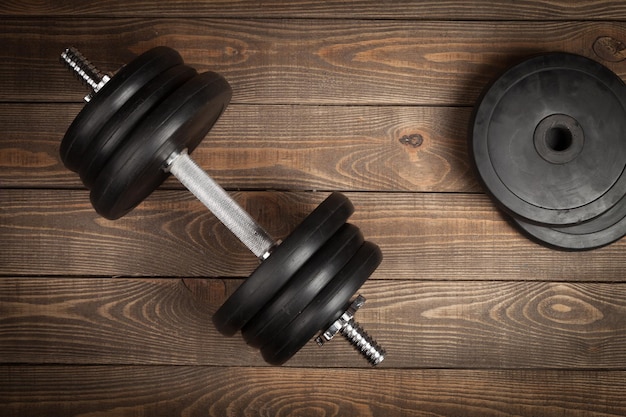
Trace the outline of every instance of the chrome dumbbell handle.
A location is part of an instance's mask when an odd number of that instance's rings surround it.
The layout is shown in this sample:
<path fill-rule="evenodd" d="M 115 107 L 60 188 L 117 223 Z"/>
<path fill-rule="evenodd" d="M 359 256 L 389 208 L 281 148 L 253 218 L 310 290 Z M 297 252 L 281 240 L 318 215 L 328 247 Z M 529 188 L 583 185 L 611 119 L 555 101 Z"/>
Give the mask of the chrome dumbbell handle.
<path fill-rule="evenodd" d="M 190 157 L 185 149 L 183 152 L 171 155 L 164 168 L 166 172 L 170 172 L 191 192 L 252 252 L 261 259 L 267 258 L 276 243 L 262 227 L 220 186 Z"/>

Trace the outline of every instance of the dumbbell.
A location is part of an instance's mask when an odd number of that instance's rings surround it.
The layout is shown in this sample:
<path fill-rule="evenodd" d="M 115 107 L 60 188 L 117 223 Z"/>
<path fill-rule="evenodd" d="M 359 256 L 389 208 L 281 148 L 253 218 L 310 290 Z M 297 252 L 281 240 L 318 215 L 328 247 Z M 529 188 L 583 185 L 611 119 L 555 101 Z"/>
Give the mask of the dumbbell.
<path fill-rule="evenodd" d="M 374 366 L 384 359 L 385 352 L 352 318 L 365 299 L 360 295 L 351 301 L 352 297 L 380 264 L 383 255 L 377 245 L 364 239 L 358 227 L 346 222 L 354 210 L 352 203 L 341 193 L 333 192 L 281 242 L 277 242 L 204 171 L 188 156 L 207 134 L 229 104 L 232 94 L 231 87 L 221 75 L 211 71 L 200 74 L 186 65 L 175 50 L 165 47 L 156 47 L 142 54 L 112 75 L 101 72 L 73 47 L 61 53 L 61 60 L 91 91 L 85 98 L 86 104 L 69 127 L 60 145 L 61 159 L 67 168 L 76 172 L 90 191 L 90 200 L 96 211 L 104 217 L 113 220 L 125 215 L 141 202 L 171 174 L 195 195 L 260 261 L 259 265 L 213 315 L 213 324 L 223 335 L 231 336 L 240 330 L 248 345 L 259 349 L 267 363 L 279 365 L 287 361 L 314 336 L 320 346 L 340 332 Z"/>

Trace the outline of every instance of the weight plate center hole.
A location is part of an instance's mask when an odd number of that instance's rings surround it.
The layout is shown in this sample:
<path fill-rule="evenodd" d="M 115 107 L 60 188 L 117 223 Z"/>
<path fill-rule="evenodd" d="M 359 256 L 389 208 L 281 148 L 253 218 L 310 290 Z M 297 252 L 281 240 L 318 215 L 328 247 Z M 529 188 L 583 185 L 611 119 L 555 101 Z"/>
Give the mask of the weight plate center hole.
<path fill-rule="evenodd" d="M 584 132 L 577 120 L 570 116 L 563 114 L 553 114 L 543 119 L 537 126 L 534 133 L 534 143 L 537 153 L 546 161 L 553 164 L 564 164 L 569 162 L 576 158 L 583 149 L 584 141 Z"/>
<path fill-rule="evenodd" d="M 567 150 L 572 144 L 572 135 L 570 131 L 565 127 L 561 126 L 556 126 L 547 130 L 545 138 L 547 147 L 552 150 L 556 152 L 561 152 Z"/>

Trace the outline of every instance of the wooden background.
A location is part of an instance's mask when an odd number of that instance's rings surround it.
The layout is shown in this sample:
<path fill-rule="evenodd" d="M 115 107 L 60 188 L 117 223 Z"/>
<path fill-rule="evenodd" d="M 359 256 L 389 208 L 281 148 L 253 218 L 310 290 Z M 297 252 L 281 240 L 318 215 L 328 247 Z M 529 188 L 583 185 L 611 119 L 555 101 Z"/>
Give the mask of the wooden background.
<path fill-rule="evenodd" d="M 469 116 L 481 90 L 508 65 L 539 51 L 569 51 L 595 59 L 626 79 L 626 4 L 622 0 L 418 1 L 158 1 L 137 0 L 69 1 L 4 0 L 0 10 L 0 416 L 174 416 L 512 416 L 626 416 L 626 240 L 586 253 L 565 253 L 543 248 L 524 238 L 507 223 L 482 192 L 470 168 L 466 149 Z M 238 336 L 226 339 L 215 332 L 209 317 L 256 265 L 256 259 L 188 193 L 171 180 L 128 216 L 113 223 L 97 217 L 78 178 L 61 165 L 57 151 L 65 130 L 82 107 L 83 89 L 58 62 L 58 54 L 69 44 L 79 48 L 102 69 L 110 72 L 152 46 L 167 45 L 179 50 L 190 66 L 223 73 L 235 90 L 232 104 L 194 156 L 274 237 L 283 238 L 332 190 L 344 191 L 357 207 L 351 221 L 384 251 L 384 262 L 360 291 L 369 299 L 357 318 L 387 349 L 387 360 L 374 370 L 341 339 L 320 349 L 312 342 L 283 367 L 270 367 Z"/>

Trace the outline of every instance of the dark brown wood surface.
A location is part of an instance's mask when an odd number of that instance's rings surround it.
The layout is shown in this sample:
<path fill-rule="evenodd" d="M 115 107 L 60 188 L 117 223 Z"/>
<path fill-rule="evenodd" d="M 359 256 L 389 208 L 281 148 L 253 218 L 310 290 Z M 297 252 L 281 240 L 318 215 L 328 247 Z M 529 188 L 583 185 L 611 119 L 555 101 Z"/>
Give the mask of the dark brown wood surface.
<path fill-rule="evenodd" d="M 466 416 L 473 417 L 496 416 L 622 416 L 626 411 L 623 396 L 626 386 L 622 371 L 575 371 L 549 370 L 541 372 L 524 370 L 436 370 L 420 369 L 406 370 L 392 369 L 383 371 L 362 369 L 334 371 L 319 369 L 164 366 L 94 366 L 70 367 L 62 365 L 44 366 L 8 366 L 0 369 L 0 377 L 9 384 L 0 394 L 0 400 L 12 401 L 6 408 L 7 413 L 19 415 L 27 411 L 33 415 L 49 415 L 51 408 L 63 415 L 110 415 L 133 416 L 174 415 L 197 416 L 317 416 L 340 415 L 353 416 L 388 415 Z"/>
<path fill-rule="evenodd" d="M 5 1 L 0 4 L 0 371 L 0 416 L 197 416 L 626 416 L 626 239 L 590 252 L 566 253 L 541 247 L 518 233 L 485 196 L 472 171 L 466 148 L 472 108 L 484 87 L 509 65 L 527 56 L 546 51 L 567 51 L 591 57 L 626 79 L 626 4 L 622 1 L 351 1 L 121 1 Z M 343 191 L 357 208 L 350 220 L 383 249 L 384 261 L 360 292 L 369 299 L 356 318 L 388 351 L 386 360 L 373 370 L 343 340 L 333 341 L 321 349 L 312 341 L 283 367 L 271 367 L 237 335 L 226 339 L 213 328 L 210 317 L 256 266 L 257 261 L 201 204 L 172 179 L 129 215 L 117 221 L 102 220 L 89 205 L 89 193 L 60 160 L 57 149 L 66 129 L 81 108 L 85 91 L 57 62 L 61 49 L 74 44 L 102 69 L 112 72 L 141 52 L 158 45 L 174 46 L 194 68 L 222 72 L 234 88 L 233 102 L 193 157 L 276 238 L 283 239 L 330 191 Z"/>

